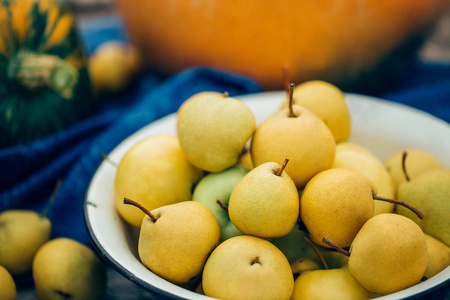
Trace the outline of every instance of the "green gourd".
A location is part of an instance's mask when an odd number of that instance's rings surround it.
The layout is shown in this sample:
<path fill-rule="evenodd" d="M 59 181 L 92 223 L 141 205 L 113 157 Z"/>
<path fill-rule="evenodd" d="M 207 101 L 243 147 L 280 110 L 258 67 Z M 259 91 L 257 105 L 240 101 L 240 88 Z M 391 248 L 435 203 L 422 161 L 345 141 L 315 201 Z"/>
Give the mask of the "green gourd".
<path fill-rule="evenodd" d="M 54 0 L 0 0 L 0 133 L 0 147 L 8 147 L 29 142 L 43 137 L 67 127 L 87 116 L 94 109 L 94 99 L 87 69 L 87 63 L 80 40 L 77 34 L 73 15 L 65 6 L 62 1 Z"/>

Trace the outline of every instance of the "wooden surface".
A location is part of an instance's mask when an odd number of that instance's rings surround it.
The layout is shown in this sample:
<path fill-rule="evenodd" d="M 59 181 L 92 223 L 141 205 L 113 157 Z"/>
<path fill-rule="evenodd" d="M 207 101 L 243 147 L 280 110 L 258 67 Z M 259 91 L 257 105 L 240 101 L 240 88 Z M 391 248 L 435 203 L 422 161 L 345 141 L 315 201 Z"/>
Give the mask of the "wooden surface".
<path fill-rule="evenodd" d="M 429 39 L 420 52 L 420 57 L 424 60 L 429 61 L 450 63 L 450 11 L 448 11 L 444 18 L 440 22 L 436 28 L 434 33 Z M 104 299 L 125 299 L 129 300 L 140 299 L 161 299 L 153 297 L 151 294 L 134 283 L 125 278 L 114 269 L 108 266 L 107 271 L 108 282 L 106 292 Z M 114 12 L 110 5 L 110 0 L 72 0 L 71 3 L 77 16 L 78 20 L 82 20 L 105 15 Z M 34 300 L 38 299 L 31 286 L 30 288 L 24 289 L 18 291 L 18 300 Z M 441 293 L 434 299 L 444 299 L 446 295 Z M 450 299 L 448 294 L 446 299 Z"/>

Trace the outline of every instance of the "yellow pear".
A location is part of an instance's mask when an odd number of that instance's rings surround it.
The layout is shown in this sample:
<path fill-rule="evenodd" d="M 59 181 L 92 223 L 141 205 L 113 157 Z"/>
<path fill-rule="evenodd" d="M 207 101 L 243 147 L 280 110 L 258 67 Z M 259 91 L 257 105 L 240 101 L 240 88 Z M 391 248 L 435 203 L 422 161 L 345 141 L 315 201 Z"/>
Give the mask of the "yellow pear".
<path fill-rule="evenodd" d="M 347 265 L 345 263 L 344 265 L 336 268 L 311 270 L 301 273 L 294 283 L 294 289 L 290 300 L 307 300 L 311 299 L 322 300 L 334 299 L 335 300 L 365 300 L 370 298 L 373 295 L 357 281 L 350 272 Z"/>
<path fill-rule="evenodd" d="M 4 267 L 0 265 L 0 299 L 5 300 L 15 300 L 17 296 L 16 286 L 14 281 L 11 275 Z"/>
<path fill-rule="evenodd" d="M 230 238 L 219 245 L 212 253 L 208 259 L 204 268 L 202 279 L 202 284 L 205 295 L 225 300 L 230 299 L 234 300 L 271 299 L 278 300 L 289 299 L 292 293 L 294 281 L 290 266 L 286 258 L 279 249 L 269 242 L 263 239 L 257 237 L 244 235 Z"/>
<path fill-rule="evenodd" d="M 231 222 L 244 234 L 267 238 L 281 237 L 289 233 L 293 228 L 297 221 L 299 212 L 299 197 L 298 192 L 294 183 L 287 173 L 283 170 L 286 164 L 282 166 L 273 162 L 269 162 L 258 166 L 247 173 L 237 184 L 234 188 L 231 194 L 228 207 L 228 211 Z"/>
<path fill-rule="evenodd" d="M 103 296 L 106 285 L 106 275 L 104 266 L 91 249 L 84 245 L 76 241 L 65 238 L 58 238 L 45 243 L 38 251 L 33 261 L 32 270 L 36 293 L 40 299 L 51 300 L 67 299 L 80 300 L 92 300 L 99 299 Z"/>
<path fill-rule="evenodd" d="M 382 161 L 365 148 L 357 144 L 348 142 L 338 143 L 336 147 L 336 156 L 333 164 L 333 168 L 342 168 L 352 170 L 360 173 L 367 177 L 372 183 L 377 192 L 378 196 L 389 198 L 395 198 L 395 187 L 392 179 L 382 163 Z M 393 212 L 395 205 L 392 203 L 379 201 L 375 201 L 374 206 L 374 215 L 385 213 Z"/>
<path fill-rule="evenodd" d="M 49 219 L 39 213 L 29 210 L 10 210 L 0 213 L 0 265 L 2 265 L 14 276 L 25 274 L 31 270 L 33 258 L 40 247 L 49 240 L 51 231 L 51 223 Z"/>
<path fill-rule="evenodd" d="M 447 245 L 435 238 L 425 233 L 426 242 L 427 240 L 428 258 L 428 263 L 424 275 L 427 279 L 430 278 L 446 268 L 450 265 L 450 249 Z"/>
<path fill-rule="evenodd" d="M 116 208 L 123 219 L 130 224 L 136 227 L 140 227 L 144 216 L 143 212 L 137 208 L 132 206 L 123 204 L 123 197 L 136 199 L 150 211 L 158 207 L 182 201 L 190 200 L 192 187 L 202 176 L 203 172 L 189 163 L 180 147 L 177 137 L 162 135 L 155 135 L 147 138 L 134 145 L 123 157 L 118 166 L 114 184 L 114 190 L 115 204 Z"/>
<path fill-rule="evenodd" d="M 403 207 L 397 206 L 397 212 L 413 220 L 421 227 L 423 231 L 440 240 L 450 246 L 450 191 L 450 169 L 441 168 L 430 170 L 415 178 L 401 184 L 398 191 L 398 200 L 408 203 L 416 208 L 424 214 L 424 218 L 420 219 Z"/>
<path fill-rule="evenodd" d="M 195 95 L 185 101 L 178 111 L 177 126 L 177 131 L 181 146 L 189 162 L 200 169 L 211 172 L 219 172 L 236 164 L 247 140 L 252 136 L 256 126 L 256 122 L 252 111 L 248 108 L 246 104 L 239 100 L 226 95 L 217 95 L 211 92 L 207 92 L 199 95 Z"/>
<path fill-rule="evenodd" d="M 419 176 L 428 170 L 432 169 L 441 168 L 441 164 L 432 154 L 422 150 L 418 149 L 406 149 L 406 150 L 397 152 L 395 153 L 384 161 L 384 164 L 391 177 L 393 180 L 396 190 L 403 182 L 407 181 L 403 167 L 403 153 L 406 152 L 405 162 L 405 168 L 409 179 L 413 179 Z"/>
<path fill-rule="evenodd" d="M 203 203 L 192 201 L 185 201 L 160 207 L 151 211 L 134 201 L 129 199 L 124 199 L 124 204 L 131 204 L 142 210 L 146 215 L 143 220 L 140 231 L 138 249 L 139 256 L 143 264 L 148 267 L 151 271 L 165 279 L 177 284 L 193 282 L 199 279 L 205 263 L 212 250 L 219 244 L 220 236 L 220 228 L 214 213 Z"/>
<path fill-rule="evenodd" d="M 351 117 L 343 92 L 337 87 L 330 83 L 319 80 L 313 80 L 302 83 L 294 88 L 293 93 L 293 100 L 294 104 L 304 107 L 316 114 L 330 129 L 335 139 L 336 143 L 344 142 L 347 141 L 351 133 L 351 128 L 352 124 Z M 287 108 L 289 104 L 289 100 L 287 97 L 281 108 Z"/>
<path fill-rule="evenodd" d="M 302 188 L 313 176 L 322 171 L 331 168 L 334 160 L 336 145 L 334 138 L 330 130 L 321 119 L 307 109 L 297 105 L 293 105 L 288 108 L 283 109 L 270 116 L 261 123 L 256 130 L 253 137 L 251 147 L 251 156 L 255 167 L 267 162 L 280 162 L 287 158 L 291 161 L 285 170 L 292 179 L 298 188 Z"/>
<path fill-rule="evenodd" d="M 330 239 L 338 245 L 342 247 L 349 247 L 357 233 L 367 220 L 373 217 L 374 205 L 371 182 L 363 175 L 357 172 L 345 169 L 335 168 L 321 172 L 315 176 L 308 182 L 303 191 L 300 202 L 300 213 L 301 219 L 307 228 L 313 242 L 322 246 L 329 247 L 321 240 L 325 237 Z"/>
<path fill-rule="evenodd" d="M 366 222 L 355 238 L 350 248 L 350 256 L 348 264 L 351 273 L 362 285 L 370 291 L 379 294 L 389 294 L 407 288 L 420 282 L 424 274 L 427 264 L 428 259 L 427 244 L 424 234 L 418 225 L 411 220 L 403 216 L 390 213 L 375 216 Z"/>

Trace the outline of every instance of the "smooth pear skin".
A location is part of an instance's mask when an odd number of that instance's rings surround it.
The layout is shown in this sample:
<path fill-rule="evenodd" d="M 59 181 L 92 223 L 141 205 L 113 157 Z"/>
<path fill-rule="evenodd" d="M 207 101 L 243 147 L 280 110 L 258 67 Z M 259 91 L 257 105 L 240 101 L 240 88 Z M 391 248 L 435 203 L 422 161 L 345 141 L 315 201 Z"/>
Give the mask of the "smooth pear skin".
<path fill-rule="evenodd" d="M 371 182 L 363 175 L 351 170 L 335 168 L 321 172 L 312 178 L 305 187 L 302 194 L 300 202 L 300 211 L 301 219 L 306 226 L 313 242 L 325 247 L 330 247 L 321 240 L 326 237 L 341 247 L 349 247 L 358 232 L 367 220 L 374 216 L 374 203 Z"/>
<path fill-rule="evenodd" d="M 419 176 L 427 171 L 432 169 L 441 168 L 441 164 L 432 154 L 422 150 L 418 149 L 406 149 L 407 155 L 405 161 L 405 168 L 409 178 L 413 179 Z M 396 189 L 398 189 L 401 184 L 406 181 L 405 172 L 404 174 L 402 163 L 402 159 L 403 151 L 398 151 L 400 152 L 395 153 L 384 161 L 385 167 L 393 180 Z"/>
<path fill-rule="evenodd" d="M 106 275 L 104 266 L 91 249 L 84 245 L 76 241 L 65 238 L 58 238 L 48 242 L 41 247 L 34 258 L 32 271 L 35 284 L 36 293 L 40 299 L 51 300 L 69 299 L 78 300 L 94 300 L 99 299 L 103 296 L 106 285 Z"/>
<path fill-rule="evenodd" d="M 332 167 L 335 155 L 336 144 L 333 136 L 330 130 L 320 118 L 310 111 L 295 104 L 293 108 L 296 117 L 289 117 L 289 109 L 283 109 L 276 113 L 270 116 L 259 125 L 254 134 L 251 146 L 251 151 L 253 162 L 255 167 L 267 162 L 283 162 L 286 157 L 290 160 L 286 168 L 286 171 L 292 179 L 298 188 L 303 188 L 306 183 L 316 174 Z"/>
<path fill-rule="evenodd" d="M 281 167 L 278 163 L 270 162 L 258 166 L 253 169 L 241 179 L 233 190 L 230 197 L 228 209 L 229 216 L 231 221 L 242 233 L 265 238 L 271 238 L 284 236 L 292 230 L 298 219 L 299 211 L 299 196 L 295 185 L 285 169 L 280 176 L 275 174 Z"/>
<path fill-rule="evenodd" d="M 234 225 L 230 220 L 228 212 L 219 206 L 216 201 L 220 200 L 224 206 L 228 206 L 229 201 L 232 191 L 239 181 L 248 173 L 247 169 L 238 166 L 234 166 L 223 171 L 215 173 L 211 173 L 202 178 L 197 184 L 193 193 L 192 200 L 198 202 L 205 204 L 214 214 L 221 228 L 221 241 L 223 241 L 234 236 L 240 235 L 242 234 Z"/>
<path fill-rule="evenodd" d="M 425 233 L 426 242 L 427 240 L 428 258 L 428 263 L 424 275 L 428 279 L 432 277 L 446 268 L 450 265 L 450 249 L 447 245 L 435 238 Z"/>
<path fill-rule="evenodd" d="M 351 116 L 343 93 L 339 88 L 332 84 L 321 80 L 311 80 L 303 83 L 295 87 L 293 93 L 293 103 L 306 108 L 318 116 L 330 129 L 337 143 L 346 142 L 350 136 L 352 124 Z M 287 97 L 281 108 L 287 108 L 289 104 L 289 97 Z"/>
<path fill-rule="evenodd" d="M 246 300 L 272 299 L 277 300 L 289 299 L 292 293 L 294 281 L 290 266 L 285 256 L 276 247 L 266 240 L 257 237 L 249 236 L 238 236 L 229 239 L 220 244 L 212 253 L 205 265 L 202 278 L 202 284 L 205 295 L 219 299 Z"/>
<path fill-rule="evenodd" d="M 0 218 L 0 265 L 4 266 L 13 276 L 23 275 L 31 270 L 33 258 L 40 247 L 49 240 L 51 231 L 51 223 L 49 219 L 33 211 L 23 210 L 9 210 L 1 213 Z"/>
<path fill-rule="evenodd" d="M 240 100 L 222 95 L 219 96 L 212 93 L 204 93 L 201 95 L 195 95 L 185 101 L 178 111 L 177 120 L 177 133 L 180 141 L 180 145 L 190 163 L 203 170 L 211 172 L 219 172 L 236 164 L 247 140 L 252 136 L 256 126 L 256 122 L 252 111 Z"/>
<path fill-rule="evenodd" d="M 208 256 L 219 243 L 220 235 L 220 227 L 214 215 L 208 207 L 202 203 L 191 201 L 186 201 L 161 207 L 150 212 L 158 219 L 154 222 L 147 216 L 143 218 L 139 239 L 138 250 L 139 256 L 143 264 L 156 274 L 174 283 L 180 284 L 189 282 L 200 275 Z"/>
<path fill-rule="evenodd" d="M 0 265 L 0 299 L 5 300 L 15 300 L 17 297 L 17 292 L 15 283 L 11 275 L 4 267 Z"/>
<path fill-rule="evenodd" d="M 395 214 L 380 214 L 367 221 L 355 238 L 350 249 L 350 256 L 348 265 L 351 273 L 364 287 L 373 292 L 379 294 L 388 294 L 396 292 L 416 284 L 420 282 L 424 274 L 427 264 L 428 259 L 427 244 L 424 234 L 418 225 L 411 220 L 403 216 Z"/>
<path fill-rule="evenodd" d="M 372 294 L 357 281 L 350 272 L 347 265 L 344 265 L 343 267 L 335 269 L 330 269 L 326 270 L 322 269 L 307 271 L 303 273 L 295 280 L 293 293 L 291 299 L 292 300 L 310 300 L 308 299 L 325 300 L 331 299 L 338 300 L 365 300 L 370 298 Z"/>
<path fill-rule="evenodd" d="M 367 149 L 357 144 L 348 142 L 338 143 L 336 147 L 336 156 L 333 164 L 333 168 L 342 168 L 352 170 L 360 173 L 367 177 L 372 183 L 378 196 L 389 198 L 395 198 L 395 187 L 392 179 L 381 161 Z M 374 201 L 374 215 L 393 212 L 395 206 L 393 203 L 382 201 Z"/>
<path fill-rule="evenodd" d="M 191 192 L 193 184 L 197 182 L 203 175 L 203 171 L 193 166 L 187 161 L 186 157 L 180 147 L 177 137 L 162 135 L 155 135 L 144 139 L 131 148 L 124 156 L 118 166 L 114 184 L 114 189 L 115 205 L 121 217 L 128 223 L 136 227 L 140 227 L 144 214 L 141 210 L 131 205 L 127 205 L 122 202 L 125 197 L 134 200 L 138 202 L 149 210 L 182 201 L 191 200 Z"/>
<path fill-rule="evenodd" d="M 440 240 L 448 246 L 450 246 L 450 181 L 450 169 L 441 168 L 430 170 L 418 177 L 402 184 L 399 188 L 398 193 L 398 199 L 411 205 L 416 208 L 424 214 L 424 218 L 421 220 L 414 214 L 405 208 L 398 206 L 397 212 L 413 220 L 421 227 L 423 231 Z"/>

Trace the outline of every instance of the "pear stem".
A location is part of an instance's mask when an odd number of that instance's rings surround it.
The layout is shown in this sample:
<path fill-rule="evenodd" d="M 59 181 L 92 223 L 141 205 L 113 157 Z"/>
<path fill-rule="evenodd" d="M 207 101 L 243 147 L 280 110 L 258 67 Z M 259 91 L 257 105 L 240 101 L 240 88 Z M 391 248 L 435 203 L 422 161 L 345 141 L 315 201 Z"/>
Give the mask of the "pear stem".
<path fill-rule="evenodd" d="M 227 212 L 228 212 L 228 207 L 223 204 L 218 198 L 216 201 L 216 202 L 221 208 Z"/>
<path fill-rule="evenodd" d="M 337 245 L 329 239 L 324 237 L 321 241 L 333 248 L 340 253 L 341 253 L 347 256 L 350 256 L 350 252 L 345 250 L 339 246 Z"/>
<path fill-rule="evenodd" d="M 56 197 L 58 191 L 61 185 L 61 180 L 59 179 L 56 184 L 54 188 L 51 196 L 49 201 L 46 205 L 44 209 L 41 213 L 40 216 L 41 218 L 45 218 L 48 212 Z"/>
<path fill-rule="evenodd" d="M 288 162 L 289 162 L 289 159 L 285 159 L 282 165 L 275 174 L 275 175 L 280 176 L 281 176 L 282 173 L 286 167 Z"/>
<path fill-rule="evenodd" d="M 290 118 L 294 118 L 297 117 L 294 112 L 293 109 L 293 95 L 294 87 L 295 87 L 294 83 L 290 83 L 288 87 L 289 95 L 289 116 Z"/>
<path fill-rule="evenodd" d="M 259 258 L 257 255 L 255 258 L 251 263 L 251 265 L 255 265 L 253 264 L 257 263 L 259 264 L 260 263 Z"/>
<path fill-rule="evenodd" d="M 373 195 L 373 199 L 376 200 L 384 201 L 392 203 L 403 206 L 409 209 L 413 212 L 421 219 L 423 219 L 424 215 L 424 214 L 417 209 L 405 202 L 394 199 L 386 198 L 379 196 Z"/>
<path fill-rule="evenodd" d="M 323 256 L 318 249 L 314 243 L 309 238 L 305 236 L 304 239 L 313 249 L 318 256 L 322 263 L 325 269 L 329 269 L 329 268 Z"/>
<path fill-rule="evenodd" d="M 148 215 L 153 222 L 154 224 L 157 220 L 157 218 L 148 210 L 140 204 L 130 199 L 126 198 L 124 198 L 123 203 L 126 204 L 130 204 L 135 206 L 140 209 L 147 215 Z"/>
<path fill-rule="evenodd" d="M 112 165 L 115 167 L 118 167 L 117 163 L 116 163 L 113 161 L 111 159 L 107 154 L 103 153 L 101 153 L 102 158 L 107 161 Z"/>
<path fill-rule="evenodd" d="M 403 151 L 402 154 L 402 166 L 403 172 L 407 181 L 409 182 L 410 181 L 410 177 L 408 175 L 406 171 L 406 163 L 407 151 Z"/>

